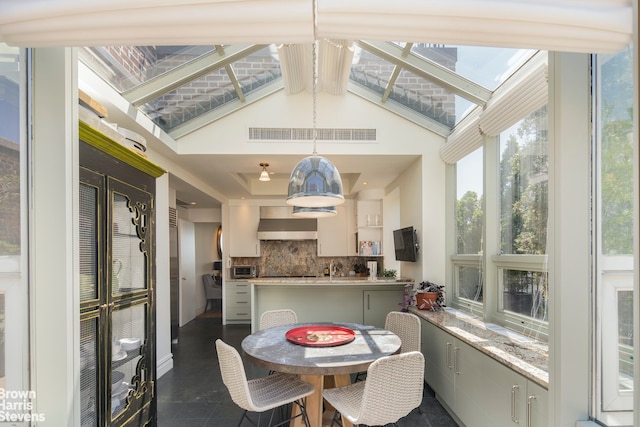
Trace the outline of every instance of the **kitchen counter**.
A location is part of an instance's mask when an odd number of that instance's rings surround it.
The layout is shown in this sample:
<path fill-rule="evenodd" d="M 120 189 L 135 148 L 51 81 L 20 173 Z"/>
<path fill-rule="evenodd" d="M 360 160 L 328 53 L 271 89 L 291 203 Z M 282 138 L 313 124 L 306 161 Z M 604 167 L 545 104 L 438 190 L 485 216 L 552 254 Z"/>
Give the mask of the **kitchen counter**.
<path fill-rule="evenodd" d="M 367 278 L 339 277 L 331 279 L 327 277 L 309 278 L 258 278 L 250 279 L 252 308 L 251 317 L 252 331 L 258 331 L 261 314 L 266 311 L 287 308 L 295 311 L 299 322 L 335 322 L 358 323 L 383 327 L 386 315 L 389 311 L 398 310 L 403 299 L 403 292 L 406 285 L 414 283 L 410 280 L 381 278 L 377 280 L 371 280 Z"/>
<path fill-rule="evenodd" d="M 404 285 L 413 282 L 409 279 L 397 279 L 379 278 L 376 280 L 372 280 L 367 277 L 338 277 L 330 278 L 326 277 L 285 277 L 263 278 L 257 278 L 247 279 L 251 284 L 262 285 L 268 284 L 291 285 L 315 285 L 364 286 L 371 286 L 395 284 L 400 284 Z"/>
<path fill-rule="evenodd" d="M 412 306 L 408 310 L 497 361 L 547 389 L 549 380 L 548 369 L 548 344 L 534 339 L 494 324 L 483 322 L 480 318 L 454 309 L 448 308 L 438 311 L 420 310 Z"/>

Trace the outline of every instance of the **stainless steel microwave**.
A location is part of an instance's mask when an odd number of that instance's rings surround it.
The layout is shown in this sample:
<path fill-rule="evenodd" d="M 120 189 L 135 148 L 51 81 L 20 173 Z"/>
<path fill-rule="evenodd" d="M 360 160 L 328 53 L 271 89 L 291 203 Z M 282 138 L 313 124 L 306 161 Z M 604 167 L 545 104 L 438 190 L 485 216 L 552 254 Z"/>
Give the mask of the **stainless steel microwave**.
<path fill-rule="evenodd" d="M 232 277 L 237 279 L 246 278 L 253 278 L 257 277 L 257 267 L 252 265 L 233 265 L 232 268 Z"/>

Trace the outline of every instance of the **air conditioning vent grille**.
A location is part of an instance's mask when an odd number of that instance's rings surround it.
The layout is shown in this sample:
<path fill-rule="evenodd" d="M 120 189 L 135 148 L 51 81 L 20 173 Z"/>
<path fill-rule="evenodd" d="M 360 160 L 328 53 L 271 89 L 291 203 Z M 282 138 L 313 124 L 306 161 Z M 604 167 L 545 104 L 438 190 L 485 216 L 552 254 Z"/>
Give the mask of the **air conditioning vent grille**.
<path fill-rule="evenodd" d="M 177 227 L 177 209 L 172 207 L 169 207 L 169 226 L 172 227 Z"/>
<path fill-rule="evenodd" d="M 266 142 L 279 141 L 285 142 L 302 141 L 313 141 L 313 128 L 257 128 L 251 127 L 249 130 L 249 141 L 262 141 Z M 317 128 L 317 141 L 374 142 L 377 140 L 376 129 L 340 128 Z"/>

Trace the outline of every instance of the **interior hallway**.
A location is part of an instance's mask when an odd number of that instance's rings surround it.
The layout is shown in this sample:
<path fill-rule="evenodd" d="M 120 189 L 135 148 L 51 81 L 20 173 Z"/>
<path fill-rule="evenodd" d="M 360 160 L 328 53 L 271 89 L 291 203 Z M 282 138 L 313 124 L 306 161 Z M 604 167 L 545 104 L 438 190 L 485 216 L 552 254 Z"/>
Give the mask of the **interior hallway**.
<path fill-rule="evenodd" d="M 236 427 L 243 411 L 232 402 L 221 379 L 215 346 L 215 339 L 219 338 L 240 350 L 240 344 L 243 338 L 250 333 L 250 325 L 232 325 L 222 326 L 220 317 L 205 317 L 201 316 L 179 329 L 178 344 L 173 344 L 174 368 L 157 381 L 158 413 L 158 427 Z M 437 401 L 430 388 L 426 386 L 421 407 L 423 411 L 422 415 L 416 410 L 398 422 L 399 427 L 457 427 L 457 425 Z M 245 369 L 249 379 L 267 374 L 266 370 L 254 366 L 245 361 Z M 268 417 L 263 417 L 264 422 L 268 421 Z M 251 425 L 246 420 L 243 425 Z"/>

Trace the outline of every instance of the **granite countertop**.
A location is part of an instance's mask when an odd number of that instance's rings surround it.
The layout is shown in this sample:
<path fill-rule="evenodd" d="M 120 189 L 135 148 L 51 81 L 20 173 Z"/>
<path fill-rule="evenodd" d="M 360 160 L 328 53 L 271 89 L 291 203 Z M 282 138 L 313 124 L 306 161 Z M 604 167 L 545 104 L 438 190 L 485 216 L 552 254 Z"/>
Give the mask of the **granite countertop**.
<path fill-rule="evenodd" d="M 478 317 L 448 307 L 439 311 L 420 310 L 412 306 L 408 310 L 487 355 L 543 387 L 548 389 L 548 344 L 534 339 L 494 324 L 484 322 Z"/>
<path fill-rule="evenodd" d="M 365 277 L 335 277 L 331 279 L 327 277 L 301 277 L 297 278 L 293 277 L 281 277 L 277 278 L 258 278 L 248 279 L 250 283 L 258 285 L 266 284 L 297 285 L 365 285 L 369 286 L 376 285 L 404 284 L 409 283 L 413 283 L 413 280 L 407 279 L 395 279 L 379 278 L 376 280 L 371 280 Z"/>

